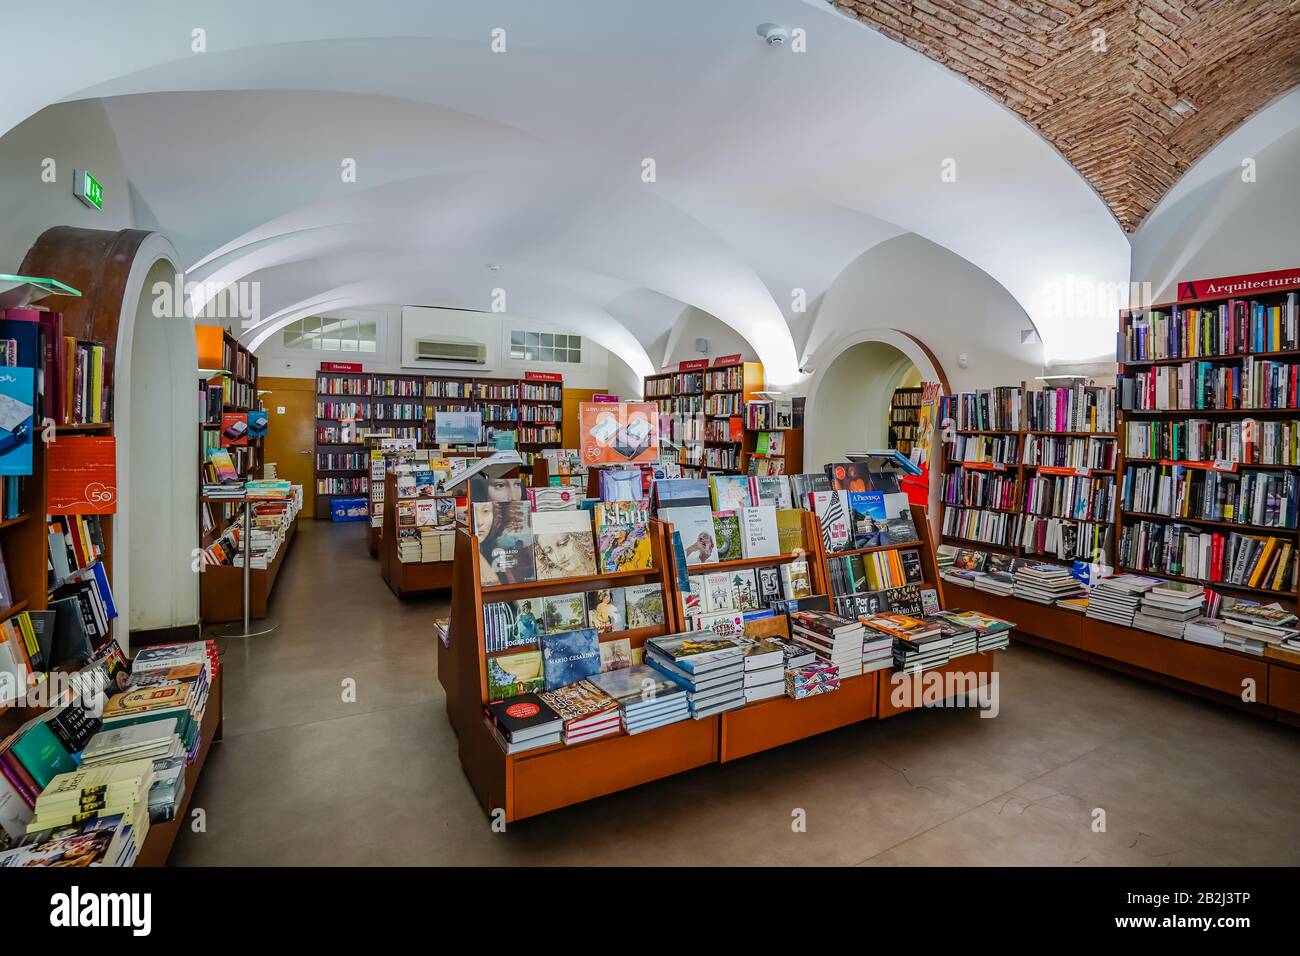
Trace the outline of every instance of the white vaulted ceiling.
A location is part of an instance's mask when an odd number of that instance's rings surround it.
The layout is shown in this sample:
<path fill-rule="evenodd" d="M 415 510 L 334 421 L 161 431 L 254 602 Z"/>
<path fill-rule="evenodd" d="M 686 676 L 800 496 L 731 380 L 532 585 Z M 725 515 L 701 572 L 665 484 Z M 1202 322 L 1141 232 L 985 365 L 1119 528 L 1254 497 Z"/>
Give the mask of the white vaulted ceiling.
<path fill-rule="evenodd" d="M 395 301 L 484 310 L 494 287 L 506 288 L 510 313 L 568 326 L 616 352 L 640 375 L 652 367 L 646 350 L 688 305 L 710 313 L 748 339 L 777 386 L 799 382 L 793 290 L 813 301 L 866 249 L 903 233 L 916 233 L 968 259 L 1008 289 L 1039 327 L 1049 359 L 1087 360 L 1111 350 L 1110 313 L 1092 322 L 1062 319 L 1046 293 L 1067 278 L 1128 281 L 1128 241 L 1102 201 L 1056 151 L 1007 109 L 920 55 L 819 4 L 792 0 L 662 0 L 653 4 L 572 0 L 428 3 L 414 0 L 150 3 L 125 0 L 110 7 L 79 1 L 24 11 L 23 41 L 10 52 L 13 89 L 0 98 L 0 133 L 57 100 L 102 97 L 128 172 L 137 218 L 174 236 L 193 279 L 260 280 L 264 323 L 248 336 L 257 341 L 300 314 Z M 754 32 L 767 19 L 806 31 L 807 52 L 768 48 Z M 82 39 L 65 24 L 84 13 L 103 26 Z M 505 29 L 506 53 L 490 49 L 495 28 Z M 341 178 L 344 159 L 356 161 L 356 183 Z M 207 52 L 191 52 L 195 30 L 204 30 Z M 641 178 L 646 158 L 655 162 L 656 181 Z"/>

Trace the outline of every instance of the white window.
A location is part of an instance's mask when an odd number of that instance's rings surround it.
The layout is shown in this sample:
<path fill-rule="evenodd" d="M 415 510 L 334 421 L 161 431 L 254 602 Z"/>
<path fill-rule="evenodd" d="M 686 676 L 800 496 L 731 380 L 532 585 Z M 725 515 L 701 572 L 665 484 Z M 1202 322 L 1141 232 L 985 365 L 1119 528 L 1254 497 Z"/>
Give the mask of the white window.
<path fill-rule="evenodd" d="M 582 337 L 573 334 L 515 330 L 510 331 L 510 358 L 517 361 L 551 363 L 581 364 Z"/>
<path fill-rule="evenodd" d="M 306 317 L 290 324 L 283 329 L 283 346 L 288 349 L 306 349 L 325 352 L 362 353 L 377 353 L 378 327 L 375 321 L 326 317 Z"/>

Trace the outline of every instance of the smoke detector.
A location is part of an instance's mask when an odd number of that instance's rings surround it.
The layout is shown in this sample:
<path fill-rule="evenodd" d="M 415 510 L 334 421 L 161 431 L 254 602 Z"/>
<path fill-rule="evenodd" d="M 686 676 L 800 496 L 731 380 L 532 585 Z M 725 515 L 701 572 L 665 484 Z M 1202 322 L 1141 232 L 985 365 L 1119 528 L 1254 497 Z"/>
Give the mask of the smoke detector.
<path fill-rule="evenodd" d="M 790 35 L 787 28 L 773 23 L 762 23 L 757 28 L 757 33 L 770 47 L 780 47 L 789 42 Z"/>

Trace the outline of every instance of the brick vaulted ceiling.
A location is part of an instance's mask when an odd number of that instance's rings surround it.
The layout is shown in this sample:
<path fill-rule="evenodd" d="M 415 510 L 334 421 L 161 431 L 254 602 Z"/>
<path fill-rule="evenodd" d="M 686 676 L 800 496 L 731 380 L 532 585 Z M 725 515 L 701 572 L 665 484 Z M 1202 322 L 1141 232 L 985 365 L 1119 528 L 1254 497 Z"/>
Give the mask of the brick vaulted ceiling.
<path fill-rule="evenodd" d="M 1269 101 L 1300 83 L 1300 0 L 916 0 L 832 0 L 837 7 L 965 77 L 1018 113 L 1061 151 L 1098 192 L 1126 231 L 1132 231 L 1197 158 Z"/>

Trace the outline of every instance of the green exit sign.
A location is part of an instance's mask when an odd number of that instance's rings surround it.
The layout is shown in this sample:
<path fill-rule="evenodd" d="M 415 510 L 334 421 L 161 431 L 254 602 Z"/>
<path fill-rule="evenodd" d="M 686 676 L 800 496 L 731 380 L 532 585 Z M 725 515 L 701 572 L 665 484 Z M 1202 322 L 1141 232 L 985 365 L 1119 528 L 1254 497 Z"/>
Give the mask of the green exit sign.
<path fill-rule="evenodd" d="M 74 170 L 74 195 L 87 206 L 101 211 L 103 206 L 104 189 L 103 184 L 99 181 L 87 170 Z"/>

